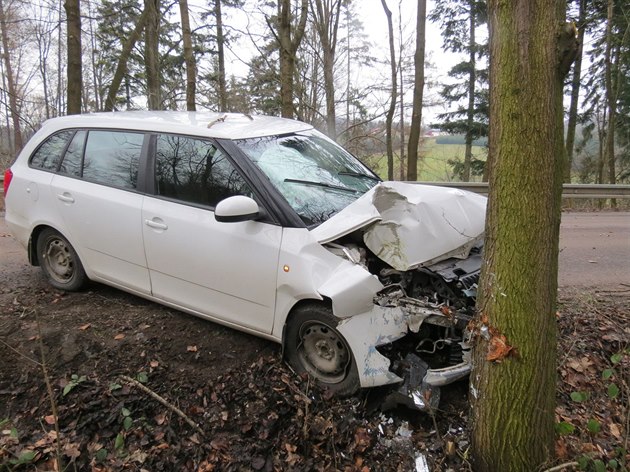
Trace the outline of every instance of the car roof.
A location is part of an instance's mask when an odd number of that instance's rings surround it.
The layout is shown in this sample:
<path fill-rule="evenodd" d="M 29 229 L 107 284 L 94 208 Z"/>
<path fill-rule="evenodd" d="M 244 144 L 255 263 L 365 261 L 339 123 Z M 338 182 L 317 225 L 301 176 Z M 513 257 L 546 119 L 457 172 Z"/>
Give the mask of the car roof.
<path fill-rule="evenodd" d="M 65 116 L 46 120 L 43 127 L 49 132 L 70 128 L 107 128 L 127 130 L 150 131 L 192 135 L 212 138 L 237 139 L 277 135 L 313 129 L 311 125 L 290 119 L 268 116 L 231 113 L 203 112 L 163 111 L 118 111 Z"/>

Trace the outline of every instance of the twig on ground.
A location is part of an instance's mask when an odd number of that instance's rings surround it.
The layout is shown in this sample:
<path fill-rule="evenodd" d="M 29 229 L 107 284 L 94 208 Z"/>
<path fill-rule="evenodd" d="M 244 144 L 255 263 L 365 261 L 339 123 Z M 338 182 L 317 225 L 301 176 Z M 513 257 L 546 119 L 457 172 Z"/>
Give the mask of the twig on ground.
<path fill-rule="evenodd" d="M 46 365 L 46 361 L 39 317 L 37 311 L 35 311 L 36 324 L 37 328 L 41 362 L 39 364 L 41 368 L 50 402 L 53 418 L 53 422 L 56 435 L 55 441 L 57 470 L 61 471 L 65 470 L 62 462 L 61 443 L 60 445 L 61 439 L 59 424 L 57 405 L 53 395 L 53 391 Z"/>
<path fill-rule="evenodd" d="M 567 462 L 551 468 L 549 468 L 543 471 L 544 472 L 557 472 L 565 469 L 569 467 L 575 467 L 579 466 L 579 462 Z"/>
<path fill-rule="evenodd" d="M 196 431 L 203 436 L 205 436 L 205 434 L 201 428 L 189 417 L 177 407 L 168 402 L 168 401 L 136 380 L 122 374 L 119 378 L 124 382 L 139 389 L 172 411 L 179 416 L 190 426 Z"/>
<path fill-rule="evenodd" d="M 0 343 L 1 343 L 14 352 L 20 356 L 33 363 L 38 366 L 42 367 L 42 363 L 39 362 L 27 356 L 11 346 L 11 345 L 0 339 Z M 41 335 L 40 338 L 41 340 Z"/>

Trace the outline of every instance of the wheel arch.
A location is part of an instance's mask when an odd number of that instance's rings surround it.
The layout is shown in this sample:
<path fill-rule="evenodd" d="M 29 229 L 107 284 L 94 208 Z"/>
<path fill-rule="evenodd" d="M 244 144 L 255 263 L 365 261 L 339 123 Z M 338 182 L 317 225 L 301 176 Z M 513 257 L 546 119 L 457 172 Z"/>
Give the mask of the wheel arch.
<path fill-rule="evenodd" d="M 329 308 L 333 314 L 332 305 L 332 300 L 326 296 L 321 299 L 308 298 L 299 300 L 292 306 L 287 315 L 283 325 L 281 343 L 281 354 L 283 358 L 285 357 L 286 337 L 287 328 L 292 319 L 297 311 L 309 306 L 323 306 Z"/>

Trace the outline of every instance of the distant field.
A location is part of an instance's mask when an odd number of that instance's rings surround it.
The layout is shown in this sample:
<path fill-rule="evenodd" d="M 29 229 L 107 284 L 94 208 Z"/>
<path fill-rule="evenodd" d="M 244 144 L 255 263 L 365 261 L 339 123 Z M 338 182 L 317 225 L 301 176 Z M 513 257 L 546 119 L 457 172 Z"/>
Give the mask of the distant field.
<path fill-rule="evenodd" d="M 435 138 L 429 138 L 424 140 L 420 150 L 418 169 L 418 176 L 419 180 L 430 181 L 449 181 L 453 180 L 453 174 L 452 167 L 448 164 L 448 160 L 458 159 L 463 162 L 465 149 L 465 145 L 447 144 L 436 144 Z M 383 178 L 387 178 L 387 159 L 386 155 L 378 156 L 371 156 L 365 161 L 377 174 Z M 481 146 L 473 146 L 473 154 L 476 158 L 485 160 L 487 153 L 486 148 Z M 395 153 L 394 174 L 396 179 L 400 179 L 400 163 L 398 155 Z"/>

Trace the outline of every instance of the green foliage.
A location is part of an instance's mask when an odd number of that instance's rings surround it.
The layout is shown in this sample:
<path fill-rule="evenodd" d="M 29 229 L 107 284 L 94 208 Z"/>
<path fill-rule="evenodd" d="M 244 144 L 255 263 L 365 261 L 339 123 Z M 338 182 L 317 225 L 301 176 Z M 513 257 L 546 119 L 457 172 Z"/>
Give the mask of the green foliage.
<path fill-rule="evenodd" d="M 148 374 L 145 372 L 141 372 L 137 374 L 136 379 L 139 382 L 143 384 L 144 384 L 148 382 Z"/>
<path fill-rule="evenodd" d="M 555 427 L 556 431 L 559 435 L 569 435 L 575 432 L 575 426 L 570 423 L 566 422 L 558 422 L 560 423 L 556 423 Z"/>
<path fill-rule="evenodd" d="M 100 463 L 106 460 L 108 453 L 107 449 L 104 448 L 97 450 L 95 456 L 96 462 Z"/>
<path fill-rule="evenodd" d="M 116 451 L 121 452 L 124 447 L 124 436 L 122 432 L 121 432 L 119 433 L 118 433 L 115 439 L 114 447 Z"/>
<path fill-rule="evenodd" d="M 586 401 L 589 397 L 589 396 L 587 392 L 572 392 L 570 395 L 571 399 L 575 402 L 582 402 Z"/>
<path fill-rule="evenodd" d="M 68 394 L 81 383 L 87 380 L 85 375 L 81 375 L 83 376 L 79 376 L 76 374 L 72 374 L 71 378 L 67 385 L 65 386 L 63 390 L 62 395 L 65 396 Z"/>
<path fill-rule="evenodd" d="M 595 434 L 600 432 L 601 430 L 601 425 L 597 420 L 593 419 L 589 419 L 587 423 L 587 428 L 590 433 Z"/>
<path fill-rule="evenodd" d="M 11 459 L 9 462 L 13 465 L 22 465 L 31 463 L 37 456 L 37 451 L 28 450 L 27 451 L 23 451 L 19 456 L 19 457 L 15 459 Z"/>

